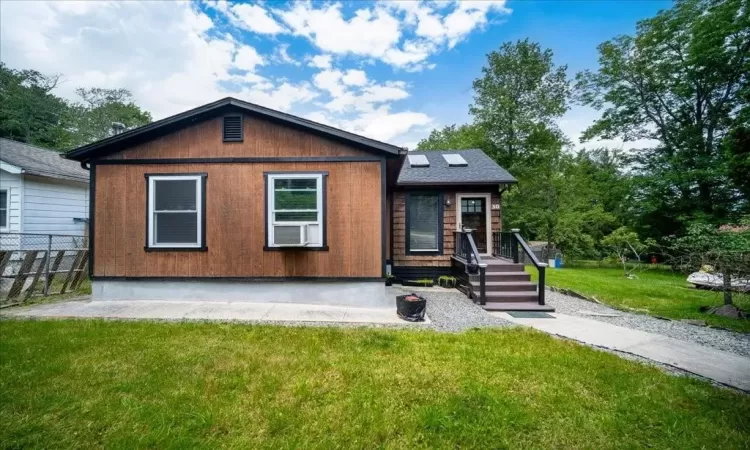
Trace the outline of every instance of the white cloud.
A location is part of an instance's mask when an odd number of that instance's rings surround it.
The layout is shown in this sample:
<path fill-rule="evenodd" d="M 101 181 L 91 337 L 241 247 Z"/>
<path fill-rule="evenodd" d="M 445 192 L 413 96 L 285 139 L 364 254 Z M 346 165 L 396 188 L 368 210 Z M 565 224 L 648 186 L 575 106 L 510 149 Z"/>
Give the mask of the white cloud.
<path fill-rule="evenodd" d="M 289 55 L 288 51 L 290 46 L 289 44 L 279 44 L 276 48 L 274 55 L 274 59 L 278 62 L 284 64 L 290 64 L 296 66 L 300 66 L 301 62 Z"/>
<path fill-rule="evenodd" d="M 450 3 L 424 3 L 408 1 L 394 2 L 390 4 L 391 8 L 405 14 L 405 24 L 416 24 L 415 35 L 437 45 L 447 44 L 448 48 L 452 48 L 459 42 L 465 39 L 470 33 L 486 24 L 490 13 L 510 14 L 511 10 L 505 6 L 506 0 L 496 0 L 468 1 L 464 0 Z"/>
<path fill-rule="evenodd" d="M 377 139 L 414 144 L 434 123 L 432 117 L 408 104 L 410 85 L 387 76 L 382 79 L 368 69 L 370 63 L 379 62 L 395 67 L 401 74 L 435 67 L 431 57 L 457 44 L 492 20 L 491 14 L 508 14 L 504 1 L 472 2 L 330 3 L 299 2 L 284 6 L 270 2 L 250 4 L 213 0 L 201 2 L 127 2 L 107 1 L 85 2 L 0 2 L 0 56 L 11 67 L 65 75 L 56 94 L 75 99 L 74 89 L 80 86 L 131 89 L 138 104 L 159 119 L 229 95 L 276 109 L 293 113 Z M 300 40 L 307 40 L 317 51 L 298 47 Z M 302 58 L 303 52 L 317 54 Z M 313 75 L 304 65 L 315 69 Z M 210 8 L 209 15 L 201 11 Z"/>
<path fill-rule="evenodd" d="M 282 33 L 286 31 L 263 7 L 255 4 L 238 3 L 230 6 L 226 1 L 219 1 L 217 2 L 208 2 L 208 5 L 225 14 L 235 24 L 245 29 L 256 33 L 272 35 Z"/>
<path fill-rule="evenodd" d="M 309 59 L 308 65 L 315 68 L 324 69 L 330 69 L 332 62 L 332 55 L 316 55 Z"/>
<path fill-rule="evenodd" d="M 237 68 L 248 71 L 253 72 L 258 65 L 264 65 L 264 60 L 257 52 L 254 48 L 247 45 L 240 46 L 235 55 L 234 64 Z"/>
<path fill-rule="evenodd" d="M 313 84 L 317 87 L 330 93 L 333 97 L 339 96 L 344 94 L 345 90 L 343 83 L 341 82 L 342 72 L 338 70 L 327 69 L 318 73 L 313 76 Z"/>
<path fill-rule="evenodd" d="M 0 56 L 10 67 L 35 69 L 45 73 L 62 73 L 63 81 L 57 89 L 57 94 L 74 100 L 76 87 L 129 88 L 139 104 L 158 119 L 231 95 L 275 108 L 289 110 L 296 104 L 311 101 L 315 96 L 309 84 L 278 83 L 254 72 L 267 61 L 253 47 L 222 33 L 207 34 L 214 26 L 211 19 L 188 3 L 168 2 L 106 2 L 71 3 L 57 2 L 0 2 Z M 235 83 L 235 89 L 229 91 L 222 87 L 223 82 Z M 233 74 L 232 70 L 240 70 L 244 74 Z"/>
<path fill-rule="evenodd" d="M 342 80 L 345 84 L 352 86 L 363 86 L 367 84 L 367 77 L 365 72 L 361 70 L 350 69 L 343 75 Z"/>
<path fill-rule="evenodd" d="M 335 54 L 351 54 L 365 56 L 380 57 L 389 49 L 398 44 L 401 36 L 399 21 L 383 8 L 366 8 L 358 9 L 350 19 L 343 18 L 342 5 L 338 3 L 331 4 L 318 9 L 312 3 L 296 3 L 292 9 L 285 11 L 279 12 L 282 19 L 291 29 L 294 34 L 308 38 L 318 47 L 323 50 Z"/>

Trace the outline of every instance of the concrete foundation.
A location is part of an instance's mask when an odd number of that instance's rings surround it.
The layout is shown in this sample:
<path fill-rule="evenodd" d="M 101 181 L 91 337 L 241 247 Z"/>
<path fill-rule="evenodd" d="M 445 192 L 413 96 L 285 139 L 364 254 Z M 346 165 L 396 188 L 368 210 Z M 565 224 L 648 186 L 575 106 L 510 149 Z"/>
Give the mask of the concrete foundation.
<path fill-rule="evenodd" d="M 97 301 L 128 300 L 215 301 L 226 302 L 277 303 L 290 303 L 364 307 L 395 307 L 395 301 L 386 295 L 385 286 L 382 281 L 330 282 L 313 282 L 295 281 L 278 282 L 272 281 L 262 282 L 194 280 L 177 281 L 123 280 L 94 280 L 92 284 L 92 300 Z"/>

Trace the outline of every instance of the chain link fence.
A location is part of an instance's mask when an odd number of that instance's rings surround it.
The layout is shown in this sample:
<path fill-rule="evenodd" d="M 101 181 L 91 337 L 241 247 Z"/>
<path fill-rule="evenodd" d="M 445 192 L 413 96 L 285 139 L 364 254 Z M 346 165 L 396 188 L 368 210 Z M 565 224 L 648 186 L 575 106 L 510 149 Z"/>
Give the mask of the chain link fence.
<path fill-rule="evenodd" d="M 61 294 L 77 290 L 83 281 L 87 278 L 89 257 L 88 242 L 87 236 L 16 233 L 0 233 L 0 307 L 23 303 L 35 297 Z"/>

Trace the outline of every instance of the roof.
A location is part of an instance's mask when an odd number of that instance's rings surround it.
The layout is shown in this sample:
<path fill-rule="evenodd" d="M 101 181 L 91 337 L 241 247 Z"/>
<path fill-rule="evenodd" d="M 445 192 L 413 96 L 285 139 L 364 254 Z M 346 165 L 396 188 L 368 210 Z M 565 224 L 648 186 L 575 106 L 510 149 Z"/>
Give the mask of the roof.
<path fill-rule="evenodd" d="M 407 158 L 403 164 L 397 181 L 397 185 L 429 185 L 462 184 L 497 184 L 516 183 L 517 181 L 514 177 L 479 149 L 471 149 L 467 150 L 415 151 L 408 152 L 411 155 L 416 154 L 425 155 L 429 162 L 429 167 L 411 167 Z M 451 167 L 442 156 L 447 154 L 459 154 L 469 163 L 465 166 L 457 166 Z"/>
<path fill-rule="evenodd" d="M 228 97 L 217 101 L 116 135 L 72 150 L 66 153 L 64 157 L 80 161 L 85 161 L 114 152 L 190 125 L 198 121 L 217 116 L 232 111 L 239 111 L 292 127 L 334 139 L 373 152 L 393 156 L 398 155 L 403 151 L 400 147 L 368 138 L 306 119 L 233 98 Z"/>
<path fill-rule="evenodd" d="M 26 174 L 83 182 L 89 182 L 89 172 L 81 167 L 79 163 L 61 158 L 61 153 L 4 138 L 0 138 L 0 160 L 6 163 L 19 168 Z"/>

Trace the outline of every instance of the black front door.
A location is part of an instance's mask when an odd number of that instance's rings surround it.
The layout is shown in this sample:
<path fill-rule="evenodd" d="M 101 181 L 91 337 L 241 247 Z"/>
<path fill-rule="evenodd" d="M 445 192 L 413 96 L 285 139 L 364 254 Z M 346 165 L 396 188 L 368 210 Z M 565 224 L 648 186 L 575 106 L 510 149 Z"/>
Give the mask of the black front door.
<path fill-rule="evenodd" d="M 481 253 L 487 253 L 487 243 L 486 234 L 487 230 L 486 215 L 486 198 L 481 197 L 477 198 L 461 198 L 461 212 L 460 223 L 462 228 L 474 229 L 473 236 L 477 249 Z"/>

